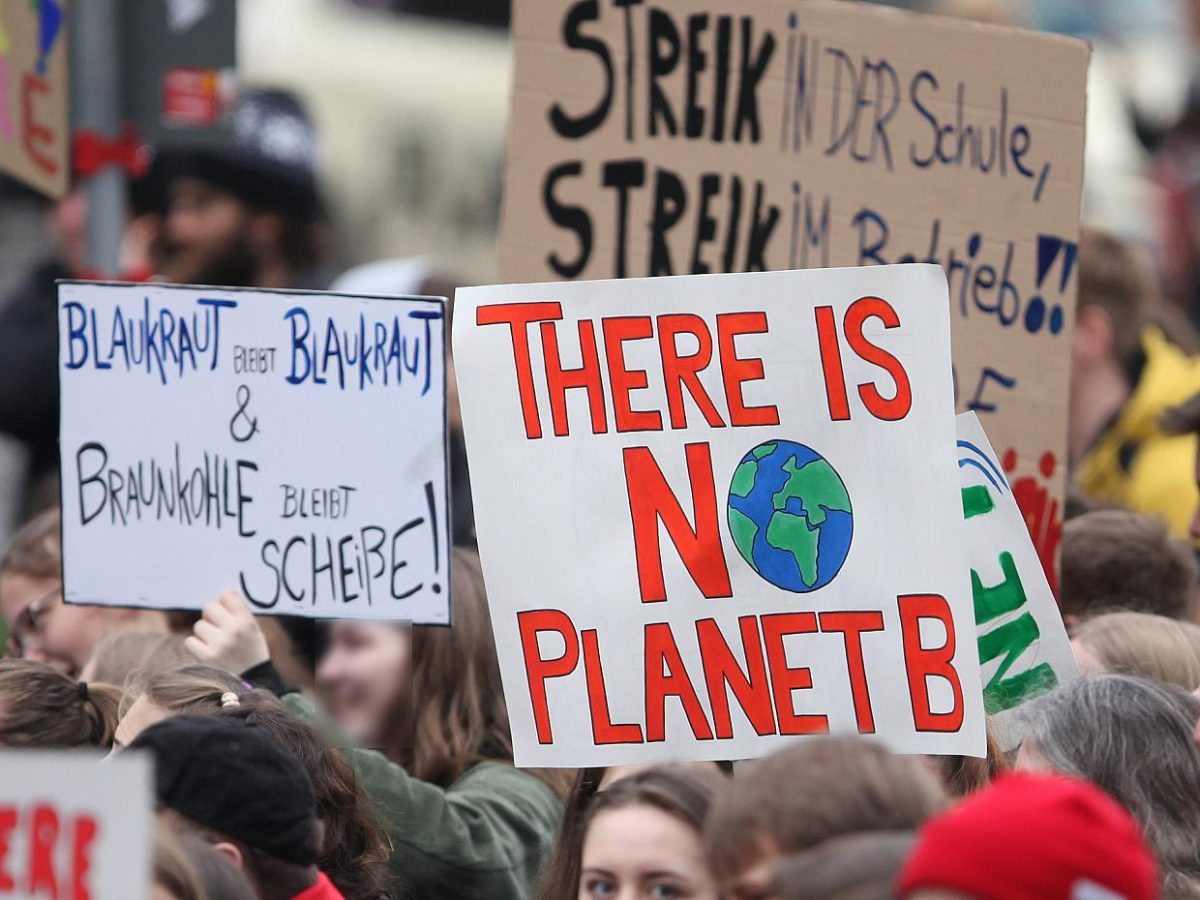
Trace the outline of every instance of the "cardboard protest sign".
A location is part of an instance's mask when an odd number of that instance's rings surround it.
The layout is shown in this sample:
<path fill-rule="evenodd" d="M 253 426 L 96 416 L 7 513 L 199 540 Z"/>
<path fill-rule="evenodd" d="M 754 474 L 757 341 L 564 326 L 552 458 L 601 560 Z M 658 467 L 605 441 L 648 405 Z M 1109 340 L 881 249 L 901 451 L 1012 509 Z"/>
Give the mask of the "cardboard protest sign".
<path fill-rule="evenodd" d="M 63 282 L 59 292 L 64 594 L 67 602 L 196 609 L 228 588 L 237 587 L 256 611 L 317 617 L 370 618 L 435 623 L 448 622 L 448 552 L 444 301 L 436 298 L 376 298 L 303 292 Z"/>
<path fill-rule="evenodd" d="M 61 0 L 0 0 L 0 170 L 53 197 L 61 196 L 65 192 L 69 175 L 69 157 L 66 9 Z"/>
<path fill-rule="evenodd" d="M 1003 452 L 1013 449 L 1014 479 L 1030 481 L 1019 493 L 1042 560 L 1052 571 L 1059 541 L 1068 382 L 1083 160 L 1087 45 L 1082 41 L 831 0 L 683 0 L 664 6 L 607 0 L 515 0 L 513 11 L 515 70 L 501 241 L 501 276 L 520 281 L 764 270 L 924 261 L 943 265 L 949 282 L 958 409 L 978 411 Z"/>
<path fill-rule="evenodd" d="M 1020 706 L 1060 684 L 1073 680 L 1079 673 L 1058 607 L 1001 464 L 975 413 L 963 413 L 956 418 L 958 459 L 970 565 L 985 706 L 996 739 L 1005 751 L 1017 747 L 1023 737 L 1018 716 L 1014 715 Z"/>
<path fill-rule="evenodd" d="M 748 758 L 768 753 L 796 735 L 841 732 L 874 733 L 901 752 L 982 754 L 983 714 L 956 464 L 945 278 L 936 266 L 914 266 L 482 287 L 458 291 L 455 351 L 479 542 L 518 764 L 582 767 L 658 760 Z"/>
<path fill-rule="evenodd" d="M 145 900 L 150 894 L 153 800 L 151 790 L 151 762 L 148 756 L 133 752 L 102 762 L 98 754 L 40 749 L 0 752 L 0 769 L 5 773 L 0 788 L 0 895 L 21 898 L 90 898 L 94 900 Z"/>

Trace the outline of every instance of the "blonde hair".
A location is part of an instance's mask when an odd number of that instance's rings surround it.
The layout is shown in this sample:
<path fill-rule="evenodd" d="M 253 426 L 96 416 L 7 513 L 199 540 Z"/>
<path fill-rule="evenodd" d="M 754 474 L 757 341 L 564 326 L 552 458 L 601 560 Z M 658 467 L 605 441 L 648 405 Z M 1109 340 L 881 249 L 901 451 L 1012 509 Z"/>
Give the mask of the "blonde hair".
<path fill-rule="evenodd" d="M 92 680 L 123 686 L 132 679 L 193 664 L 199 664 L 199 660 L 185 649 L 185 638 L 181 635 L 147 631 L 123 631 L 108 636 L 97 647 L 87 667 Z"/>
<path fill-rule="evenodd" d="M 1108 673 L 1140 675 L 1178 686 L 1191 692 L 1200 686 L 1200 626 L 1154 614 L 1128 611 L 1120 611 L 1099 615 L 1086 620 L 1076 628 L 1074 637 L 1092 653 Z"/>
<path fill-rule="evenodd" d="M 66 748 L 93 747 L 111 749 L 122 700 L 122 689 L 101 683 L 82 684 L 44 663 L 26 659 L 0 660 L 0 747 Z"/>

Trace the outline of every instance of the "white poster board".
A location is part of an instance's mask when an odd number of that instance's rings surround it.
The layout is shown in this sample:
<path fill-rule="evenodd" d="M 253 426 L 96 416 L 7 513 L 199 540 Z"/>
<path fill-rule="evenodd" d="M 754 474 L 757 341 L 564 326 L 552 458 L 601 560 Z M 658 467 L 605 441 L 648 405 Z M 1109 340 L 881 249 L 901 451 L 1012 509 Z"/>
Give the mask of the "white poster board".
<path fill-rule="evenodd" d="M 40 750 L 6 750 L 0 753 L 0 770 L 5 774 L 0 787 L 0 896 L 32 900 L 53 897 L 104 900 L 144 900 L 149 897 L 153 803 L 151 788 L 151 758 L 135 752 L 102 762 L 98 753 Z"/>
<path fill-rule="evenodd" d="M 1003 750 L 1015 749 L 1024 738 L 1018 708 L 1051 689 L 1080 676 L 1059 609 L 1002 466 L 975 413 L 963 413 L 956 418 L 958 459 L 969 554 L 985 706 L 994 736 Z"/>
<path fill-rule="evenodd" d="M 238 588 L 256 611 L 273 614 L 447 623 L 449 613 L 444 301 L 434 298 L 371 298 L 317 293 L 67 282 L 60 286 L 61 457 L 65 599 L 75 603 L 195 609 L 230 588 Z"/>
<path fill-rule="evenodd" d="M 674 759 L 737 759 L 764 755 L 800 734 L 873 732 L 899 752 L 983 754 L 983 714 L 956 464 L 946 280 L 936 265 L 478 287 L 457 292 L 455 351 L 479 542 L 519 766 L 592 766 Z"/>

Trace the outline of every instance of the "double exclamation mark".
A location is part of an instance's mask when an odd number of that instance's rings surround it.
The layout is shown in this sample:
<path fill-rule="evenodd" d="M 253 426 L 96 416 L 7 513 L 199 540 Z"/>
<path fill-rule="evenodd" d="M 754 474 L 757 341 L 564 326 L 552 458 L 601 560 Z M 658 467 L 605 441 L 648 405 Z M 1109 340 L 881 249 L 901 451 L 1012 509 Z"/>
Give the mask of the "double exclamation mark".
<path fill-rule="evenodd" d="M 1037 333 L 1045 326 L 1053 336 L 1059 334 L 1065 323 L 1065 313 L 1061 303 L 1048 304 L 1042 295 L 1047 277 L 1058 260 L 1062 260 L 1057 290 L 1060 295 L 1065 293 L 1075 267 L 1078 245 L 1059 237 L 1039 234 L 1037 240 L 1038 249 L 1036 291 L 1027 301 L 1024 316 L 1024 324 L 1028 332 Z"/>

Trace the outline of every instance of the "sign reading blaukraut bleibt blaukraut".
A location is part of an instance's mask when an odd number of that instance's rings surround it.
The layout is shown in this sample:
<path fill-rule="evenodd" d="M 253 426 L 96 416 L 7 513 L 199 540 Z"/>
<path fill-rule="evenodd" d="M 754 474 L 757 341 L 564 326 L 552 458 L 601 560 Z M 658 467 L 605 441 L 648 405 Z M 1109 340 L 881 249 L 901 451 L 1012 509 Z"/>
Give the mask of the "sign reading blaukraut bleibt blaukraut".
<path fill-rule="evenodd" d="M 319 617 L 403 619 L 432 624 L 448 622 L 448 548 L 444 300 L 433 298 L 373 298 L 319 293 L 75 282 L 59 285 L 64 596 L 68 602 L 165 608 L 196 608 L 234 586 L 258 612 Z"/>

